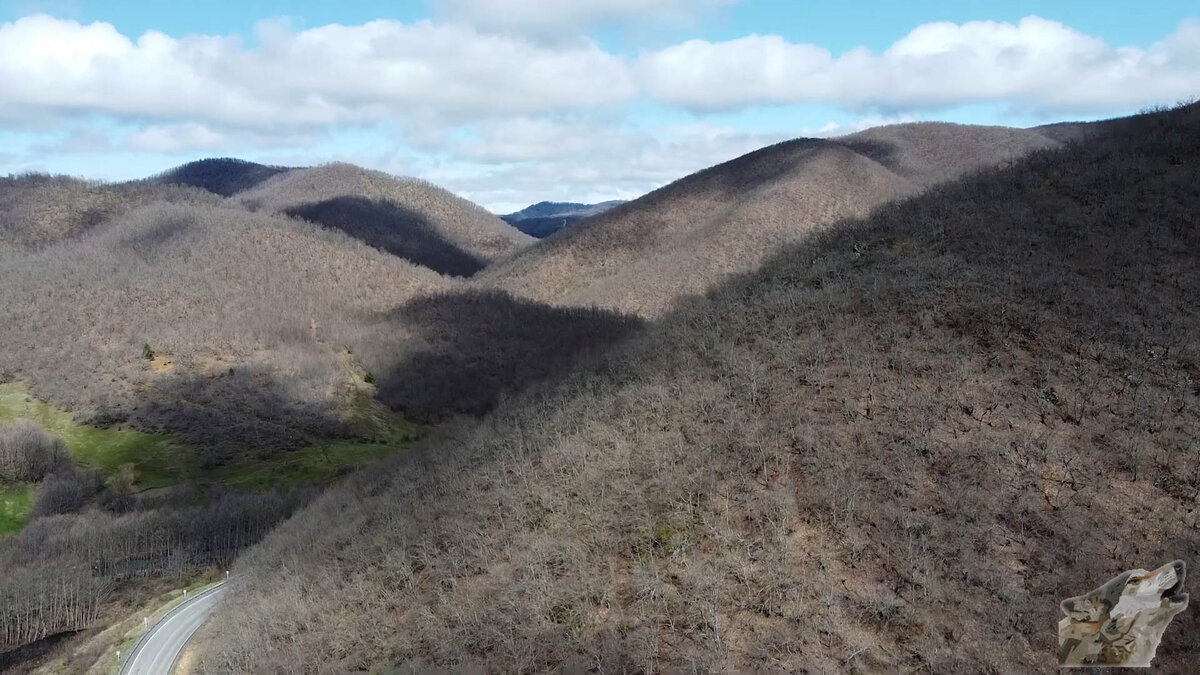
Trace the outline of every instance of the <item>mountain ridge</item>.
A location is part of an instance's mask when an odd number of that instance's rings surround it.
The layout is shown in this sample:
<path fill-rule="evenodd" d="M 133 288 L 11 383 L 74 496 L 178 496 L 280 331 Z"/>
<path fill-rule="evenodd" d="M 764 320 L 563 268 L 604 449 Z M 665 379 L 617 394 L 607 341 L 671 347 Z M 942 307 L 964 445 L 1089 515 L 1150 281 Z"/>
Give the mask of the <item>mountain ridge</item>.
<path fill-rule="evenodd" d="M 871 209 L 899 197 L 914 195 L 938 182 L 1062 143 L 1032 130 L 936 123 L 918 123 L 880 127 L 834 139 L 793 139 L 764 148 L 685 177 L 529 247 L 482 273 L 481 281 L 532 299 L 558 304 L 596 305 L 650 317 L 664 314 L 681 296 L 700 293 L 730 273 L 749 270 L 776 247 L 838 218 L 864 215 Z"/>

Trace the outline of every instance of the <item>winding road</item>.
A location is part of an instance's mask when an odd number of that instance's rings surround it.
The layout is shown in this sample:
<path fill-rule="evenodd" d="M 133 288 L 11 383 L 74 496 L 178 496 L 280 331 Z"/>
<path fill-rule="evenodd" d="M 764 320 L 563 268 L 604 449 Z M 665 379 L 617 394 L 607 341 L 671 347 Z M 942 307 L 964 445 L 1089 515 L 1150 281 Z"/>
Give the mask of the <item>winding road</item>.
<path fill-rule="evenodd" d="M 170 675 L 187 642 L 196 630 L 205 622 L 225 590 L 224 582 L 215 585 L 180 604 L 165 615 L 138 640 L 120 671 L 121 675 Z"/>

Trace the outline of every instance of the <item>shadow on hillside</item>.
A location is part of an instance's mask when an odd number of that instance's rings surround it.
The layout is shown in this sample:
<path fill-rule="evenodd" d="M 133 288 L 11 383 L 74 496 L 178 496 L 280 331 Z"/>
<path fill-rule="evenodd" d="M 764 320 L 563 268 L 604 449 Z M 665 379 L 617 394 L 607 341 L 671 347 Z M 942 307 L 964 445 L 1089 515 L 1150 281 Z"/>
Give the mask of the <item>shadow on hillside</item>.
<path fill-rule="evenodd" d="M 591 350 L 611 344 L 640 327 L 643 322 L 634 317 L 598 309 L 553 307 L 515 298 L 499 291 L 470 291 L 420 298 L 386 315 L 385 321 L 405 324 L 426 346 L 402 361 L 381 379 L 379 395 L 386 404 L 415 420 L 432 421 L 457 413 L 480 414 L 492 409 L 503 391 L 517 390 L 563 371 Z"/>
<path fill-rule="evenodd" d="M 148 180 L 152 182 L 186 185 L 200 188 L 223 197 L 228 197 L 256 186 L 277 175 L 289 171 L 287 167 L 269 166 L 231 158 L 209 158 L 188 163 Z"/>
<path fill-rule="evenodd" d="M 899 150 L 895 144 L 871 139 L 855 138 L 857 139 L 839 139 L 837 143 L 889 169 L 893 169 L 899 162 L 898 154 Z"/>
<path fill-rule="evenodd" d="M 279 372 L 286 364 L 238 364 L 216 373 L 177 373 L 156 378 L 140 391 L 136 401 L 127 409 L 98 411 L 79 420 L 102 427 L 129 423 L 141 430 L 174 434 L 191 446 L 195 467 L 204 470 L 215 468 L 250 453 L 262 456 L 299 449 L 320 438 L 333 438 L 353 435 L 353 431 L 322 395 L 326 384 L 327 363 L 324 356 L 313 354 L 313 363 L 290 363 L 290 375 L 283 377 Z"/>
<path fill-rule="evenodd" d="M 435 231 L 427 218 L 419 212 L 391 201 L 374 201 L 360 196 L 343 196 L 319 202 L 310 203 L 289 209 L 286 214 L 341 231 L 370 245 L 445 275 L 470 277 L 484 267 L 485 262 L 445 239 Z"/>

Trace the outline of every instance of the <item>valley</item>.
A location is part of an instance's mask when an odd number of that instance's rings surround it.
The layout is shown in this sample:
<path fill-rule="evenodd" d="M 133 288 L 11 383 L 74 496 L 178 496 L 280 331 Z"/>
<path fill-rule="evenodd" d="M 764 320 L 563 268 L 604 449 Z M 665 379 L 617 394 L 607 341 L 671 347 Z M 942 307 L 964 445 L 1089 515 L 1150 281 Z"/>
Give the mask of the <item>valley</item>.
<path fill-rule="evenodd" d="M 230 570 L 225 597 L 193 641 L 196 672 L 542 671 L 577 668 L 645 672 L 1038 669 L 1045 665 L 1058 598 L 1127 558 L 1200 557 L 1195 501 L 1200 492 L 1200 364 L 1196 208 L 1200 203 L 1200 109 L 1194 103 L 1114 120 L 1021 129 L 932 123 L 889 124 L 838 137 L 786 140 L 700 171 L 626 203 L 534 205 L 527 217 L 573 221 L 541 239 L 436 185 L 341 163 L 296 169 L 221 158 L 194 162 L 146 179 L 114 184 L 32 174 L 0 179 L 0 557 L 0 667 L 99 672 L 118 642 L 100 640 L 168 592 Z M 1180 668 L 1200 647 L 1193 632 L 1166 636 L 1158 663 Z M 1127 512 L 1157 513 L 1150 539 L 1114 525 Z M 1009 611 L 998 625 L 985 608 L 998 595 Z"/>

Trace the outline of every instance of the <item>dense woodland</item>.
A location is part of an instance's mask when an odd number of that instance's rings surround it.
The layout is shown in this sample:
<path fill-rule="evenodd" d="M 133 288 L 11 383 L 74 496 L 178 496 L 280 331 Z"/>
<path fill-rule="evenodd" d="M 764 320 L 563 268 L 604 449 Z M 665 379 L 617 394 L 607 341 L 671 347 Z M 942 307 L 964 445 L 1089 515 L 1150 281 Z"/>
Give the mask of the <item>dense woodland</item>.
<path fill-rule="evenodd" d="M 389 439 L 380 409 L 386 402 L 409 419 L 433 422 L 490 409 L 505 392 L 559 373 L 579 354 L 621 338 L 641 322 L 609 312 L 544 306 L 466 287 L 450 274 L 474 272 L 487 255 L 528 238 L 486 213 L 511 235 L 488 230 L 467 241 L 485 254 L 468 253 L 443 235 L 441 220 L 481 219 L 479 208 L 419 181 L 402 181 L 344 166 L 298 172 L 306 179 L 332 177 L 328 190 L 346 189 L 348 194 L 278 212 L 259 202 L 251 212 L 237 195 L 286 171 L 228 159 L 194 163 L 150 180 L 112 186 L 56 177 L 22 176 L 0 181 L 4 239 L 13 255 L 0 257 L 0 342 L 0 381 L 21 379 L 34 397 L 71 411 L 80 423 L 169 434 L 186 445 L 192 474 L 204 475 L 242 459 L 279 459 L 322 439 Z M 115 597 L 135 579 L 165 576 L 183 579 L 211 565 L 224 565 L 307 498 L 308 492 L 258 495 L 181 486 L 173 499 L 147 498 L 132 477 L 74 468 L 64 444 L 27 419 L 0 427 L 0 487 L 37 485 L 29 521 L 19 535 L 0 536 L 0 562 L 4 568 L 0 651 L 104 621 Z M 254 199 L 287 204 L 295 184 L 257 190 Z M 371 202 L 354 191 L 363 176 L 383 202 Z"/>
<path fill-rule="evenodd" d="M 35 486 L 28 524 L 0 542 L 0 653 L 60 633 L 103 625 L 140 580 L 180 579 L 232 563 L 234 596 L 205 631 L 201 672 L 338 672 L 361 669 L 527 671 L 934 670 L 1041 668 L 1052 649 L 1058 599 L 1089 588 L 1132 559 L 1142 566 L 1200 555 L 1200 346 L 1200 231 L 1200 109 L 1196 105 L 1108 123 L 1019 130 L 934 124 L 892 125 L 833 140 L 793 140 L 704 171 L 537 242 L 478 207 L 426 183 L 340 164 L 296 170 L 222 159 L 196 162 L 144 181 L 110 185 L 40 175 L 0 180 L 0 382 L 22 380 L 31 396 L 71 411 L 79 423 L 170 434 L 206 470 L 248 459 L 284 459 L 318 441 L 384 439 L 383 408 L 437 428 L 415 446 L 318 494 L 316 487 L 245 492 L 205 483 L 146 491 L 127 473 L 77 467 L 62 441 L 27 419 L 0 425 L 0 488 Z M 1157 662 L 1176 668 L 1200 651 L 1197 635 L 1169 631 Z"/>
<path fill-rule="evenodd" d="M 820 231 L 772 256 L 763 267 L 691 301 L 571 374 L 509 399 L 481 420 L 447 424 L 413 451 L 333 488 L 239 559 L 233 577 L 235 597 L 205 629 L 203 672 L 335 672 L 374 669 L 669 671 L 1043 670 L 1054 654 L 1058 601 L 1130 567 L 1199 557 L 1200 446 L 1200 263 L 1200 105 L 1112 123 L 1093 138 L 957 181 Z M 1173 629 L 1159 648 L 1157 663 L 1169 672 L 1185 672 L 1200 651 L 1200 634 Z M 1194 625 L 1199 607 L 1176 620 Z"/>

